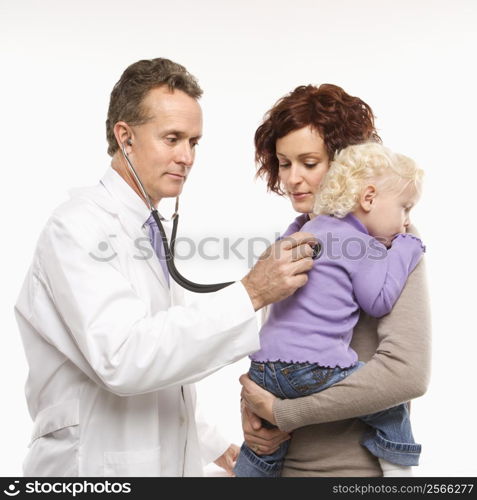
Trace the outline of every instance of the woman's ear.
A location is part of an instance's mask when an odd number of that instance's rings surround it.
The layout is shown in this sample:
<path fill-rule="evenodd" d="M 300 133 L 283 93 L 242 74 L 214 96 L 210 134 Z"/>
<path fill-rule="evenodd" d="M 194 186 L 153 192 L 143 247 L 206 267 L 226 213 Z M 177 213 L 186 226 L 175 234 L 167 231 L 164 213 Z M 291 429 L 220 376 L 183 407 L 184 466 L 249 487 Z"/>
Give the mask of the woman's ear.
<path fill-rule="evenodd" d="M 360 197 L 359 203 L 361 208 L 367 213 L 368 213 L 374 208 L 374 204 L 377 192 L 376 186 L 372 185 L 367 185 L 362 191 Z"/>
<path fill-rule="evenodd" d="M 113 129 L 116 140 L 121 148 L 124 143 L 127 153 L 131 152 L 130 144 L 128 141 L 132 136 L 132 131 L 128 124 L 124 121 L 120 121 L 115 124 Z"/>

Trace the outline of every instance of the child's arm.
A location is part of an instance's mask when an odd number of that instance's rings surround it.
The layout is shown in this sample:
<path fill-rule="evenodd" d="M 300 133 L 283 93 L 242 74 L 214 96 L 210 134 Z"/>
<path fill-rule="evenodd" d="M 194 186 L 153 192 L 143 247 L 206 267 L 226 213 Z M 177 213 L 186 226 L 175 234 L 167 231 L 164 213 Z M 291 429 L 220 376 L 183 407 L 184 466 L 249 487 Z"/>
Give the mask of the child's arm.
<path fill-rule="evenodd" d="M 416 266 L 425 250 L 420 239 L 410 234 L 398 234 L 393 240 L 391 248 L 386 251 L 384 245 L 374 240 L 373 243 L 380 246 L 381 251 L 373 254 L 370 250 L 365 257 L 357 262 L 351 276 L 355 297 L 360 307 L 371 316 L 379 318 L 389 313 L 399 297 L 410 274 Z"/>

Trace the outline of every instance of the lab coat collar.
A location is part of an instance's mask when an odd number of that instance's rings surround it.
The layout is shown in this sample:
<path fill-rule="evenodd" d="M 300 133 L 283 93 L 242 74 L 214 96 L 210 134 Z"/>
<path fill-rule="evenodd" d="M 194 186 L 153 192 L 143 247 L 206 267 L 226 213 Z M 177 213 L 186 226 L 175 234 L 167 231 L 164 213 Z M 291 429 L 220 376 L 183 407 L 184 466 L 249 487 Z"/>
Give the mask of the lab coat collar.
<path fill-rule="evenodd" d="M 110 166 L 100 181 L 112 197 L 128 208 L 128 214 L 132 218 L 139 228 L 143 227 L 150 216 L 150 212 L 144 202 L 119 174 Z"/>
<path fill-rule="evenodd" d="M 150 216 L 150 211 L 142 200 L 137 194 L 113 168 L 109 167 L 100 181 L 100 185 L 106 196 L 93 196 L 95 202 L 111 213 L 116 214 L 123 224 L 123 228 L 127 231 L 131 238 L 141 238 L 148 237 L 148 229 L 145 229 L 146 222 Z M 158 260 L 154 258 L 146 259 L 147 263 L 166 290 L 169 290 L 162 268 Z M 170 229 L 165 225 L 166 234 L 170 237 Z"/>
<path fill-rule="evenodd" d="M 148 230 L 145 226 L 150 214 L 148 208 L 136 193 L 111 166 L 109 167 L 102 178 L 99 184 L 93 187 L 85 188 L 76 188 L 69 191 L 70 197 L 85 197 L 99 206 L 104 210 L 118 217 L 124 230 L 132 239 L 139 238 L 149 238 Z M 169 291 L 178 287 L 172 286 L 170 289 L 161 266 L 159 260 L 154 258 L 146 259 L 147 263 L 165 289 Z M 171 236 L 171 227 L 167 222 L 163 222 L 163 226 L 168 238 Z"/>

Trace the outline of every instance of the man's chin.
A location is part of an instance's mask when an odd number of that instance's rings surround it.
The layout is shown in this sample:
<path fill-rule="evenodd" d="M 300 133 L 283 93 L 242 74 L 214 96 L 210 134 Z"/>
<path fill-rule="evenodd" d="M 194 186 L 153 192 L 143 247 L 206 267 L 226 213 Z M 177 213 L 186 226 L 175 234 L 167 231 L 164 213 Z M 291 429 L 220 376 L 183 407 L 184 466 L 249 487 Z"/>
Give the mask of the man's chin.
<path fill-rule="evenodd" d="M 174 198 L 175 198 L 181 195 L 182 191 L 182 186 L 179 190 L 177 187 L 173 189 L 168 189 L 161 191 L 161 192 L 158 197 L 159 199 Z"/>

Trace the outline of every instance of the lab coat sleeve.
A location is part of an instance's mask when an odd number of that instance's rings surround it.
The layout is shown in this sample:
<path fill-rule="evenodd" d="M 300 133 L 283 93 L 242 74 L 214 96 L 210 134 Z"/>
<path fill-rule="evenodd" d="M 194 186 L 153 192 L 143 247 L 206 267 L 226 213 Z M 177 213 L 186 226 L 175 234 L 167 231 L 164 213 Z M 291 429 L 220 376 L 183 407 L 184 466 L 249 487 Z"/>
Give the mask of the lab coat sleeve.
<path fill-rule="evenodd" d="M 260 310 L 260 317 L 261 321 L 260 326 L 263 327 L 263 326 L 267 321 L 270 315 L 271 311 L 271 305 L 267 305 Z"/>
<path fill-rule="evenodd" d="M 256 315 L 246 290 L 240 281 L 212 295 L 198 306 L 190 305 L 186 307 L 177 305 L 153 315 L 149 313 L 145 303 L 139 298 L 129 280 L 110 263 L 93 259 L 83 240 L 84 229 L 72 227 L 53 215 L 41 236 L 37 252 L 39 261 L 37 279 L 43 283 L 75 342 L 88 364 L 105 387 L 117 395 L 126 396 L 150 392 L 173 386 L 192 383 L 258 349 L 259 345 Z"/>

